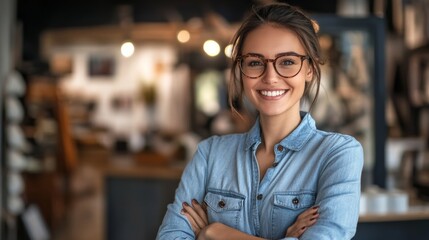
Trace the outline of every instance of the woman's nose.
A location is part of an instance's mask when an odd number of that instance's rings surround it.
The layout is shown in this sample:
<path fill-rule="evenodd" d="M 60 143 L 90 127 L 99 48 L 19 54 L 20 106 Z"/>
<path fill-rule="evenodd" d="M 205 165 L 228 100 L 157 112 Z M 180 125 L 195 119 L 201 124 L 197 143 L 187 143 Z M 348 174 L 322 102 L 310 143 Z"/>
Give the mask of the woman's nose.
<path fill-rule="evenodd" d="M 274 67 L 274 63 L 270 62 L 267 62 L 266 69 L 262 79 L 265 83 L 270 84 L 277 82 L 278 80 L 279 75 L 277 73 Z"/>

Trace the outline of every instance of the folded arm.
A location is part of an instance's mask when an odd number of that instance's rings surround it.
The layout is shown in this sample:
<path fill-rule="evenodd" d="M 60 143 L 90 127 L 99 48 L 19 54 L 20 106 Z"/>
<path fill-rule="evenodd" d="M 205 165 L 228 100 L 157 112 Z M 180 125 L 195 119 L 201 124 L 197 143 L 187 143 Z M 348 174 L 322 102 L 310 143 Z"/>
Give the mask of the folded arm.
<path fill-rule="evenodd" d="M 320 206 L 319 212 L 320 216 L 316 224 L 305 232 L 300 239 L 305 240 L 310 240 L 317 239 L 322 240 L 327 239 L 350 239 L 355 235 L 359 214 L 359 203 L 361 187 L 361 176 L 363 164 L 363 153 L 361 145 L 353 141 L 343 144 L 330 152 L 327 160 L 319 178 L 317 198 L 316 201 Z"/>
<path fill-rule="evenodd" d="M 181 214 L 185 215 L 189 221 L 195 234 L 199 240 L 253 240 L 264 239 L 251 235 L 247 234 L 238 230 L 217 222 L 209 224 L 206 209 L 207 205 L 203 202 L 203 204 L 199 204 L 194 198 L 191 204 L 183 203 L 183 209 L 181 210 Z M 284 239 L 296 239 L 302 235 L 308 228 L 315 224 L 319 216 L 318 211 L 318 206 L 310 208 L 300 214 L 294 224 L 287 229 Z"/>
<path fill-rule="evenodd" d="M 157 240 L 191 239 L 195 239 L 195 236 L 191 226 L 185 215 L 181 214 L 182 207 L 182 203 L 187 202 L 191 202 L 192 198 L 201 202 L 205 194 L 206 176 L 207 178 L 207 161 L 205 157 L 206 148 L 205 150 L 204 145 L 200 144 L 191 162 L 186 167 L 182 175 L 182 177 L 178 187 L 176 190 L 174 202 L 168 205 L 167 210 L 162 223 L 158 231 Z"/>

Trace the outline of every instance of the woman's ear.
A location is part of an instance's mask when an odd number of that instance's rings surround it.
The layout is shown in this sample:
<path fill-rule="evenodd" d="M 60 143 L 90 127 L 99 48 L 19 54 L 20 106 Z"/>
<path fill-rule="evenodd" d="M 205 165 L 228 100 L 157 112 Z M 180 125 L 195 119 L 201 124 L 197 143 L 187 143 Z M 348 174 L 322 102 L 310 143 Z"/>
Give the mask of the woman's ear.
<path fill-rule="evenodd" d="M 308 65 L 308 68 L 306 70 L 306 76 L 305 78 L 307 82 L 310 82 L 313 78 L 313 69 L 311 65 Z"/>

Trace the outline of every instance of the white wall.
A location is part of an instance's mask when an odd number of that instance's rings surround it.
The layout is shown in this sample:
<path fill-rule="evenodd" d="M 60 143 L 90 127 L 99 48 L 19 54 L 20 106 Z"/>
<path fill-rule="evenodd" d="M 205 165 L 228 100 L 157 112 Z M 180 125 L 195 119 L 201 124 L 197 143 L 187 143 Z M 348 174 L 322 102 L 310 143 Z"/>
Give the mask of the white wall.
<path fill-rule="evenodd" d="M 107 127 L 115 134 L 119 136 L 130 136 L 135 133 L 145 131 L 148 125 L 148 120 L 153 119 L 162 130 L 177 132 L 183 132 L 189 130 L 189 110 L 190 106 L 189 97 L 189 71 L 185 66 L 175 68 L 176 60 L 176 52 L 172 46 L 152 44 L 148 45 L 137 46 L 134 55 L 128 59 L 120 55 L 120 45 L 85 45 L 56 48 L 50 50 L 50 55 L 60 54 L 72 56 L 72 73 L 61 78 L 61 86 L 66 93 L 85 99 L 95 99 L 98 106 L 93 116 L 92 120 L 95 125 Z M 116 61 L 114 74 L 110 77 L 92 77 L 88 75 L 88 60 L 91 55 L 112 56 Z M 157 98 L 154 112 L 149 112 L 147 107 L 141 98 L 142 82 L 151 82 L 156 86 Z M 111 106 L 111 100 L 116 96 L 125 96 L 133 99 L 133 106 L 131 111 L 115 111 Z M 157 77 L 155 70 L 157 62 L 162 64 L 164 71 Z"/>

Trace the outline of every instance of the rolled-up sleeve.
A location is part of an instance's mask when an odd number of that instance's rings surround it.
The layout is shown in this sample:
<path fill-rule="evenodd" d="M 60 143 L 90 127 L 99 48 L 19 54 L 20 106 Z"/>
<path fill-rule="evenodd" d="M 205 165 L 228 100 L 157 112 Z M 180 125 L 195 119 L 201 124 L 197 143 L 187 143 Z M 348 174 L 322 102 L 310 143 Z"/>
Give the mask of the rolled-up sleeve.
<path fill-rule="evenodd" d="M 167 210 L 162 223 L 158 231 L 156 240 L 189 239 L 195 239 L 191 226 L 185 216 L 180 213 L 182 209 L 182 203 L 185 202 L 190 203 L 192 199 L 195 199 L 201 203 L 205 194 L 205 189 L 207 174 L 207 152 L 209 148 L 209 140 L 205 140 L 199 144 L 196 152 L 193 158 L 186 167 L 182 175 L 181 180 L 175 194 L 174 202 L 168 205 Z"/>
<path fill-rule="evenodd" d="M 363 152 L 361 144 L 353 138 L 344 137 L 339 139 L 335 147 L 327 153 L 327 157 L 319 177 L 317 193 L 316 203 L 320 205 L 319 212 L 319 220 L 299 238 L 303 240 L 312 240 L 316 239 L 321 240 L 327 239 L 332 240 L 342 240 L 351 239 L 354 235 L 356 231 L 359 215 L 359 204 L 361 189 L 361 176 L 363 165 Z"/>

